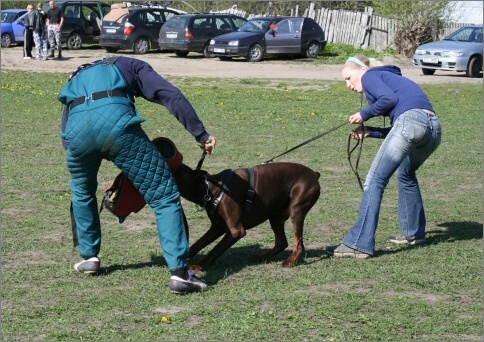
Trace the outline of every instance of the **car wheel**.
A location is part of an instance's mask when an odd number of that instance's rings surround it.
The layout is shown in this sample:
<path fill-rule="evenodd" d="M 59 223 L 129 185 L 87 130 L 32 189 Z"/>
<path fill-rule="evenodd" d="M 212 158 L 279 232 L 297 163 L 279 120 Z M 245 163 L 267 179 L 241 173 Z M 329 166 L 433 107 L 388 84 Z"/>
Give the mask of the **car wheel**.
<path fill-rule="evenodd" d="M 12 40 L 9 34 L 7 33 L 3 34 L 2 33 L 1 40 L 1 47 L 6 48 L 10 47 L 12 43 Z"/>
<path fill-rule="evenodd" d="M 483 59 L 478 56 L 473 56 L 470 60 L 467 67 L 466 76 L 473 78 L 479 77 L 480 73 L 482 69 L 482 60 Z"/>
<path fill-rule="evenodd" d="M 210 44 L 210 42 L 207 42 L 204 47 L 203 49 L 203 53 L 204 57 L 209 58 L 211 58 L 216 57 L 211 53 L 209 52 L 208 48 Z"/>
<path fill-rule="evenodd" d="M 435 72 L 435 70 L 433 69 L 422 68 L 422 71 L 424 75 L 433 75 Z"/>
<path fill-rule="evenodd" d="M 175 53 L 177 57 L 185 57 L 187 56 L 189 52 L 188 51 L 184 51 L 176 50 Z"/>
<path fill-rule="evenodd" d="M 150 44 L 148 39 L 144 37 L 139 37 L 135 42 L 133 45 L 133 52 L 137 54 L 143 54 L 147 53 L 150 47 Z"/>
<path fill-rule="evenodd" d="M 320 45 L 318 42 L 314 41 L 309 44 L 306 52 L 306 56 L 309 58 L 317 58 L 319 54 L 320 50 Z"/>
<path fill-rule="evenodd" d="M 78 33 L 73 33 L 68 37 L 67 44 L 67 48 L 71 50 L 77 50 L 81 48 L 82 44 L 82 38 L 80 34 Z"/>
<path fill-rule="evenodd" d="M 105 48 L 106 52 L 111 53 L 115 53 L 120 49 L 117 47 L 107 47 Z"/>
<path fill-rule="evenodd" d="M 262 60 L 263 56 L 263 49 L 261 45 L 259 44 L 254 44 L 248 49 L 248 53 L 246 59 L 251 62 L 258 62 Z"/>

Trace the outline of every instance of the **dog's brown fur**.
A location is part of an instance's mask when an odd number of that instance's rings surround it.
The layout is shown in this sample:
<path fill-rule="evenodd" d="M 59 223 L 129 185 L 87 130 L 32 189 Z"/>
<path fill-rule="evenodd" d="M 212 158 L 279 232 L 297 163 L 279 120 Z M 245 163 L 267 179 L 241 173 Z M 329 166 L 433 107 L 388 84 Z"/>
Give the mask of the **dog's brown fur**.
<path fill-rule="evenodd" d="M 205 171 L 195 171 L 183 163 L 173 174 L 182 197 L 205 208 L 211 223 L 209 230 L 197 241 L 190 247 L 189 258 L 193 257 L 201 250 L 221 236 L 225 235 L 198 265 L 189 266 L 193 270 L 202 270 L 210 265 L 229 248 L 246 235 L 246 231 L 268 220 L 275 235 L 275 245 L 271 250 L 260 255 L 250 256 L 251 261 L 265 260 L 284 250 L 288 245 L 284 229 L 284 222 L 290 217 L 295 235 L 292 255 L 281 264 L 286 267 L 295 265 L 300 255 L 304 253 L 303 234 L 303 226 L 306 215 L 320 197 L 320 185 L 318 181 L 320 174 L 301 164 L 285 162 L 278 162 L 258 165 L 254 167 L 254 188 L 255 192 L 250 212 L 246 212 L 246 202 L 249 186 L 249 174 L 248 169 L 237 169 L 229 185 L 224 183 L 225 176 L 232 170 L 225 170 L 217 174 L 211 175 Z M 218 197 L 223 185 L 227 187 L 216 211 L 212 211 L 214 199 Z"/>

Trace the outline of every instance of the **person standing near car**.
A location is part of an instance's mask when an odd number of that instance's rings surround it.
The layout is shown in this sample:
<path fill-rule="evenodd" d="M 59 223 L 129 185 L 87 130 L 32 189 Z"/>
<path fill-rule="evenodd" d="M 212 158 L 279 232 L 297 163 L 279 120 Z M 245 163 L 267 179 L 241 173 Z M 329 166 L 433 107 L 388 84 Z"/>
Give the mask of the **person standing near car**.
<path fill-rule="evenodd" d="M 103 158 L 113 162 L 131 181 L 154 212 L 159 239 L 171 276 L 169 286 L 171 291 L 180 294 L 205 290 L 207 285 L 188 271 L 187 257 L 189 249 L 179 191 L 172 174 L 164 158 L 143 130 L 140 124 L 145 120 L 138 114 L 133 98 L 139 97 L 164 106 L 194 138 L 204 152 L 211 154 L 215 147 L 216 139 L 207 132 L 192 106 L 181 91 L 155 72 L 149 64 L 138 59 L 121 56 L 112 57 L 82 65 L 72 73 L 67 83 L 57 97 L 65 106 L 61 125 L 63 144 L 67 150 L 66 157 L 67 167 L 71 175 L 72 211 L 77 232 L 81 261 L 73 265 L 76 270 L 83 273 L 99 273 L 100 267 L 101 227 L 96 197 L 97 175 Z"/>
<path fill-rule="evenodd" d="M 50 7 L 46 14 L 46 23 L 48 27 L 48 38 L 50 46 L 50 52 L 49 57 L 54 59 L 55 55 L 54 54 L 57 49 L 58 53 L 57 59 L 62 59 L 62 49 L 61 34 L 62 28 L 64 21 L 64 16 L 61 8 L 57 7 L 54 0 L 48 2 Z"/>
<path fill-rule="evenodd" d="M 32 59 L 32 55 L 33 37 L 33 32 L 35 17 L 35 13 L 33 10 L 33 5 L 29 4 L 27 7 L 27 13 L 21 22 L 24 27 L 24 40 L 23 59 Z"/>
<path fill-rule="evenodd" d="M 358 218 L 343 239 L 341 245 L 328 247 L 324 251 L 334 257 L 346 257 L 365 259 L 373 256 L 375 247 L 375 237 L 384 190 L 393 174 L 397 171 L 398 195 L 398 219 L 401 232 L 389 237 L 390 242 L 399 244 L 418 245 L 425 243 L 426 223 L 423 202 L 416 172 L 441 143 L 441 126 L 430 101 L 422 89 L 414 82 L 402 75 L 400 69 L 393 65 L 370 67 L 365 56 L 349 57 L 342 69 L 342 76 L 347 86 L 351 91 L 365 94 L 369 105 L 349 117 L 349 123 L 360 125 L 351 132 L 353 138 L 359 140 L 368 137 L 384 139 L 380 148 L 374 159 L 366 178 Z M 378 116 L 390 117 L 391 127 L 383 128 L 363 126 L 363 122 Z"/>
<path fill-rule="evenodd" d="M 36 10 L 34 10 L 35 16 L 33 30 L 33 36 L 34 42 L 36 49 L 36 60 L 47 60 L 48 48 L 47 27 L 45 23 L 46 13 L 42 9 L 42 3 L 38 2 Z"/>

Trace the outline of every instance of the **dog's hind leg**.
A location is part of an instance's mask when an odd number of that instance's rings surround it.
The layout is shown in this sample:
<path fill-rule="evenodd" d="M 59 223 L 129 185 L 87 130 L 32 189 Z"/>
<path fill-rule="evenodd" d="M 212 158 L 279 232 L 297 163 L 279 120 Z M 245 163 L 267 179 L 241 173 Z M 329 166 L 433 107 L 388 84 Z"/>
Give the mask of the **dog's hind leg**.
<path fill-rule="evenodd" d="M 269 219 L 270 224 L 275 236 L 275 244 L 273 248 L 267 252 L 259 255 L 251 255 L 248 260 L 252 262 L 266 260 L 279 253 L 288 247 L 288 242 L 284 230 L 284 224 L 288 217 L 284 218 L 279 216 L 274 218 Z"/>

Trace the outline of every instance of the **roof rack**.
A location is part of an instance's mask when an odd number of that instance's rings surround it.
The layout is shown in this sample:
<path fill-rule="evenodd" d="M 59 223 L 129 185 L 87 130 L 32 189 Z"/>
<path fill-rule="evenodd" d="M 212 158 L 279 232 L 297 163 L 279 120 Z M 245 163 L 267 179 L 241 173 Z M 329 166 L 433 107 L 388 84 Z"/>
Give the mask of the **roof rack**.
<path fill-rule="evenodd" d="M 113 3 L 111 6 L 112 9 L 119 8 L 138 8 L 136 7 L 143 8 L 165 8 L 172 3 L 170 2 L 172 1 L 140 1 L 126 2 L 127 1 L 120 3 Z"/>

